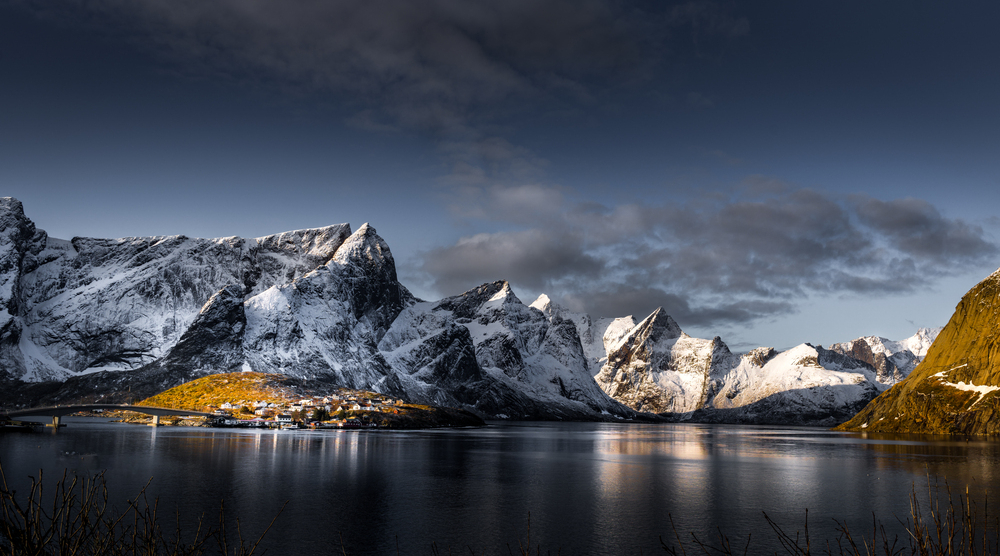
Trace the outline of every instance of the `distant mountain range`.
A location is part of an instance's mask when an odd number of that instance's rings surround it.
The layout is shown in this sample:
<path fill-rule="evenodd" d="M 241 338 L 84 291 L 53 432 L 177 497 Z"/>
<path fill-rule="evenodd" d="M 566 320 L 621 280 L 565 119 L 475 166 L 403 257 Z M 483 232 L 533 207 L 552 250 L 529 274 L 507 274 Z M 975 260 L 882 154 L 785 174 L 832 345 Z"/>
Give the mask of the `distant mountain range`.
<path fill-rule="evenodd" d="M 804 344 L 783 352 L 765 346 L 741 355 L 733 354 L 721 338 L 699 339 L 685 334 L 674 320 L 659 308 L 638 324 L 630 317 L 594 321 L 587 315 L 567 313 L 544 296 L 531 305 L 553 318 L 568 318 L 576 323 L 596 381 L 605 392 L 632 409 L 666 415 L 673 419 L 707 422 L 808 424 L 835 425 L 851 417 L 879 394 L 910 373 L 924 356 L 940 330 L 923 328 L 910 338 L 897 342 L 871 336 L 833 345 L 830 349 Z"/>
<path fill-rule="evenodd" d="M 561 309 L 544 296 L 525 306 L 505 281 L 497 281 L 436 302 L 418 300 L 398 281 L 390 248 L 367 223 L 355 232 L 346 224 L 253 238 L 194 239 L 183 236 L 58 240 L 35 228 L 16 199 L 1 198 L 0 209 L 0 402 L 21 404 L 99 398 L 106 401 L 146 397 L 195 378 L 216 373 L 246 371 L 283 374 L 307 381 L 382 392 L 417 402 L 468 408 L 488 418 L 533 419 L 667 419 L 729 422 L 834 424 L 844 421 L 893 384 L 911 373 L 939 331 L 925 328 L 901 343 L 869 336 L 827 348 L 805 344 L 782 353 L 763 347 L 742 355 L 732 354 L 721 338 L 706 340 L 689 337 L 661 308 L 639 322 L 630 317 L 597 320 Z"/>

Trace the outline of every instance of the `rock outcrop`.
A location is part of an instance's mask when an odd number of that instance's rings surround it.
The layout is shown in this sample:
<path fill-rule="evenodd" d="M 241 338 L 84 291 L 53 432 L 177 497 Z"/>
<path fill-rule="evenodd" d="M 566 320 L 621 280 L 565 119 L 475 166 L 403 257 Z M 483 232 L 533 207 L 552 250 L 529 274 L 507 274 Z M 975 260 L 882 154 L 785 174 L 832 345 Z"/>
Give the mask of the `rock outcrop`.
<path fill-rule="evenodd" d="M 909 375 L 926 354 L 927 350 L 940 332 L 941 328 L 920 328 L 914 336 L 898 342 L 875 336 L 862 337 L 852 341 L 831 345 L 830 350 L 850 356 L 866 363 L 877 371 L 878 380 L 883 383 L 894 384 Z"/>

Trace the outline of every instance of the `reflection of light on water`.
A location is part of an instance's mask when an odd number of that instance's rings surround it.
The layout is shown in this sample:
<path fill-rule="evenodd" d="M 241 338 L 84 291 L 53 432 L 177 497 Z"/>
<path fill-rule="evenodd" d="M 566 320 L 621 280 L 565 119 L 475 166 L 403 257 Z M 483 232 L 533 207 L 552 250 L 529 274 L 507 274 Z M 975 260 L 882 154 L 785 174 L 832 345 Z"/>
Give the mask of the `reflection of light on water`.
<path fill-rule="evenodd" d="M 709 456 L 704 446 L 699 442 L 700 433 L 691 427 L 670 430 L 665 433 L 652 432 L 644 429 L 640 430 L 606 430 L 594 444 L 595 452 L 601 455 L 666 456 L 682 459 L 703 459 Z"/>
<path fill-rule="evenodd" d="M 610 507 L 632 500 L 653 506 L 666 504 L 675 508 L 683 508 L 689 516 L 704 512 L 705 519 L 717 519 L 721 507 L 757 508 L 766 500 L 777 506 L 787 505 L 798 508 L 803 500 L 816 499 L 823 487 L 824 466 L 814 450 L 805 449 L 805 438 L 815 437 L 816 431 L 799 432 L 777 429 L 726 427 L 687 424 L 670 426 L 639 426 L 607 431 L 595 440 L 594 449 L 597 456 L 599 494 L 603 505 Z M 657 490 L 660 500 L 652 499 L 641 489 Z M 649 461 L 658 462 L 650 468 Z"/>

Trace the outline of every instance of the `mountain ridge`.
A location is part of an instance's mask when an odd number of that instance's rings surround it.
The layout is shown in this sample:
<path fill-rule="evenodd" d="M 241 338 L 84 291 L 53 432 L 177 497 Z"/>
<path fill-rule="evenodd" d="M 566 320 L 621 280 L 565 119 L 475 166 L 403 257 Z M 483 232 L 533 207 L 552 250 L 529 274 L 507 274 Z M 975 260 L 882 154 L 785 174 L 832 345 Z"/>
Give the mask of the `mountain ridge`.
<path fill-rule="evenodd" d="M 883 388 L 874 373 L 881 361 L 886 377 L 904 373 L 908 359 L 900 342 L 858 340 L 825 350 L 809 347 L 814 365 L 775 367 L 782 354 L 762 347 L 750 356 L 733 354 L 721 339 L 692 339 L 661 307 L 638 323 L 632 316 L 596 319 L 560 308 L 544 295 L 526 306 L 503 279 L 431 303 L 417 299 L 398 280 L 392 250 L 367 222 L 352 233 L 349 223 L 248 238 L 201 239 L 178 236 L 55 239 L 35 228 L 16 199 L 0 199 L 0 341 L 0 365 L 9 399 L 63 401 L 74 398 L 148 395 L 208 374 L 243 371 L 274 373 L 356 389 L 374 390 L 418 402 L 465 407 L 488 417 L 527 419 L 657 419 L 656 412 L 681 420 L 731 418 L 740 422 L 803 421 L 795 412 L 807 412 L 812 422 L 844 417 L 843 412 Z M 786 393 L 796 385 L 780 377 L 791 371 L 819 391 L 810 395 Z M 775 400 L 764 411 L 743 410 L 768 398 Z"/>

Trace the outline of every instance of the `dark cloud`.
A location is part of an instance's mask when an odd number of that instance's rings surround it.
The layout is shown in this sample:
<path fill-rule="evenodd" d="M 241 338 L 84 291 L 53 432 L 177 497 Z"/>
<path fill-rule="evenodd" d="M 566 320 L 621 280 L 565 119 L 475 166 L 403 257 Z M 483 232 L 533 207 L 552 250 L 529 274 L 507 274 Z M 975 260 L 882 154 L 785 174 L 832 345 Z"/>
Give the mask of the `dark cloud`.
<path fill-rule="evenodd" d="M 576 203 L 568 190 L 535 186 L 491 188 L 487 195 L 471 198 L 465 212 L 486 221 L 511 223 L 528 229 L 475 236 L 425 254 L 421 268 L 430 278 L 428 286 L 447 296 L 502 276 L 518 286 L 544 292 L 574 308 L 600 316 L 644 315 L 661 305 L 683 325 L 744 324 L 792 312 L 794 302 L 814 293 L 878 295 L 915 291 L 959 266 L 983 263 L 997 256 L 998 248 L 981 228 L 942 215 L 925 201 L 910 199 L 882 201 L 863 196 L 841 201 L 826 194 L 759 179 L 730 197 L 714 197 L 671 206 L 620 205 L 613 208 L 592 203 Z"/>
<path fill-rule="evenodd" d="M 536 291 L 559 284 L 563 280 L 569 278 L 576 280 L 598 279 L 604 267 L 604 261 L 585 252 L 581 247 L 577 238 L 544 230 L 535 229 L 511 233 L 481 234 L 461 239 L 455 246 L 433 250 L 425 254 L 421 270 L 431 276 L 435 290 L 457 294 L 492 280 L 505 279 Z"/>
<path fill-rule="evenodd" d="M 641 27 L 645 19 L 615 2 L 556 0 L 514 0 L 502 2 L 472 2 L 465 0 L 359 0 L 330 2 L 318 0 L 212 0 L 65 0 L 59 2 L 23 0 L 48 15 L 62 11 L 66 17 L 100 23 L 130 36 L 140 47 L 161 55 L 185 71 L 280 83 L 280 87 L 292 86 L 330 93 L 358 108 L 355 125 L 398 126 L 461 134 L 474 118 L 488 118 L 493 111 L 515 109 L 518 100 L 552 95 L 578 102 L 593 97 L 594 87 L 636 71 L 645 63 Z"/>
<path fill-rule="evenodd" d="M 853 199 L 859 219 L 863 224 L 879 232 L 891 248 L 919 259 L 931 259 L 939 264 L 960 263 L 967 258 L 987 255 L 996 255 L 998 247 L 985 239 L 983 229 L 960 220 L 944 218 L 933 206 L 924 200 L 909 198 L 886 201 L 860 196 Z"/>
<path fill-rule="evenodd" d="M 654 287 L 639 287 L 627 285 L 613 284 L 606 288 L 596 287 L 586 291 L 574 292 L 554 299 L 571 310 L 606 316 L 632 316 L 640 320 L 659 307 L 684 326 L 709 326 L 721 323 L 736 324 L 746 324 L 758 319 L 763 315 L 776 316 L 793 312 L 794 304 L 784 301 L 740 300 L 720 301 L 702 306 L 692 306 L 689 298 Z"/>

